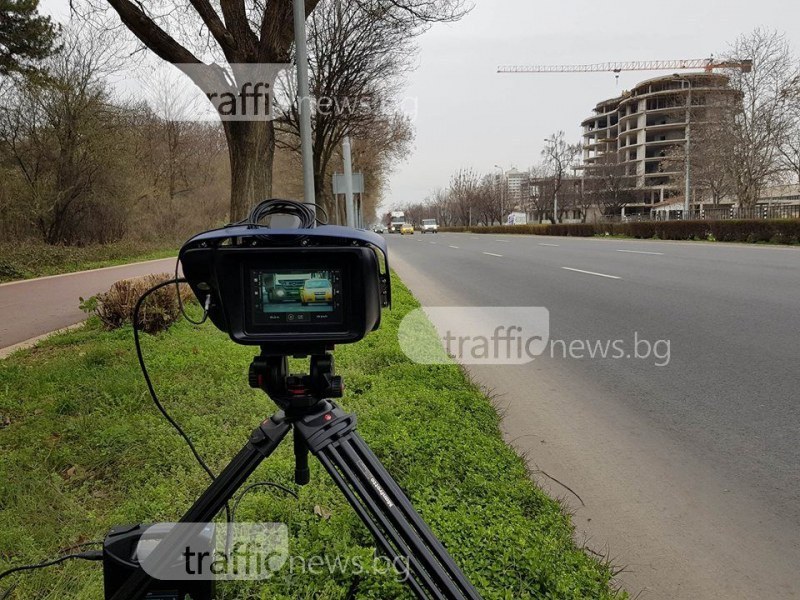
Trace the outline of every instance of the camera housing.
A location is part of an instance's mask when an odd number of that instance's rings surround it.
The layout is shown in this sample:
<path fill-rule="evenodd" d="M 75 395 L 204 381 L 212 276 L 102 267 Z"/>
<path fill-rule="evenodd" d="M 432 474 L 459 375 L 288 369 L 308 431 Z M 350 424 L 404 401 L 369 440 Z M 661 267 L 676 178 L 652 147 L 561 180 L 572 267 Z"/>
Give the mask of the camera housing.
<path fill-rule="evenodd" d="M 277 354 L 316 354 L 338 344 L 355 343 L 380 326 L 381 309 L 390 305 L 391 297 L 388 256 L 385 240 L 373 232 L 331 225 L 305 229 L 275 229 L 254 225 L 237 225 L 197 235 L 185 243 L 178 255 L 184 275 L 200 303 L 208 306 L 208 318 L 237 343 L 262 346 Z"/>

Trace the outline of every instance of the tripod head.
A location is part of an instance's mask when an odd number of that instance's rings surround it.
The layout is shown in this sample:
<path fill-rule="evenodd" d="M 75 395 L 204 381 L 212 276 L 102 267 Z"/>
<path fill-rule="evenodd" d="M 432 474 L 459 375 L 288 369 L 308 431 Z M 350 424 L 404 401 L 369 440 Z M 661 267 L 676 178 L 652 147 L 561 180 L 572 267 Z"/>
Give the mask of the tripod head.
<path fill-rule="evenodd" d="M 272 354 L 263 346 L 262 353 L 253 360 L 249 369 L 249 387 L 263 390 L 289 416 L 306 414 L 322 401 L 329 398 L 341 398 L 344 390 L 342 378 L 334 373 L 334 356 L 327 352 L 311 355 L 309 374 L 288 374 L 288 356 L 284 354 Z"/>

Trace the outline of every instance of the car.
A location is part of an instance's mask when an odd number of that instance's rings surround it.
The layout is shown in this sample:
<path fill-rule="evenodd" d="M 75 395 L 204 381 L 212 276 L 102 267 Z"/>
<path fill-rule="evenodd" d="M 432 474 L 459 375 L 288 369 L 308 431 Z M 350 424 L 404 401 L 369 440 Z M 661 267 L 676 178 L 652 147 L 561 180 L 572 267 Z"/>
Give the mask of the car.
<path fill-rule="evenodd" d="M 290 296 L 287 290 L 282 286 L 277 285 L 272 287 L 267 290 L 267 298 L 270 303 L 275 303 L 286 302 L 291 300 Z"/>
<path fill-rule="evenodd" d="M 382 224 L 378 224 L 373 227 L 373 231 L 376 233 L 382 234 L 386 231 L 385 230 L 384 226 Z"/>
<path fill-rule="evenodd" d="M 333 292 L 331 282 L 327 279 L 312 279 L 306 281 L 304 285 L 300 290 L 300 300 L 303 306 L 313 303 L 327 303 L 329 304 L 333 302 Z"/>
<path fill-rule="evenodd" d="M 412 235 L 414 234 L 414 229 L 413 225 L 408 223 L 405 223 L 401 226 L 400 231 L 401 235 L 409 234 Z"/>
<path fill-rule="evenodd" d="M 423 219 L 421 231 L 423 234 L 428 233 L 438 233 L 439 227 L 435 219 Z"/>

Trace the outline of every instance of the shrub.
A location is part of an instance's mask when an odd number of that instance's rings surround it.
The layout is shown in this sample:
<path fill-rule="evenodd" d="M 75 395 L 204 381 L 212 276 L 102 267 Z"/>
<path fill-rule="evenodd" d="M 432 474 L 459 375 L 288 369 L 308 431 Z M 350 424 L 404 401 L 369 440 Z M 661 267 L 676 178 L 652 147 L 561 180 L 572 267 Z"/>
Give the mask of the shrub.
<path fill-rule="evenodd" d="M 118 281 L 112 285 L 108 292 L 98 295 L 95 302 L 84 302 L 85 309 L 98 315 L 106 329 L 116 329 L 133 320 L 133 311 L 140 297 L 149 289 L 159 283 L 170 280 L 174 277 L 166 273 Z M 152 294 L 142 305 L 139 315 L 139 326 L 141 330 L 152 334 L 166 330 L 179 318 L 180 310 L 175 286 L 165 286 Z M 180 294 L 183 302 L 189 302 L 192 296 L 191 290 L 185 285 L 180 285 Z"/>
<path fill-rule="evenodd" d="M 585 237 L 597 235 L 616 235 L 644 239 L 681 240 L 702 240 L 732 242 L 767 242 L 785 244 L 800 244 L 800 220 L 795 219 L 767 220 L 726 220 L 648 221 L 619 223 L 577 224 L 541 224 L 442 228 L 442 231 L 496 234 L 501 233 Z"/>

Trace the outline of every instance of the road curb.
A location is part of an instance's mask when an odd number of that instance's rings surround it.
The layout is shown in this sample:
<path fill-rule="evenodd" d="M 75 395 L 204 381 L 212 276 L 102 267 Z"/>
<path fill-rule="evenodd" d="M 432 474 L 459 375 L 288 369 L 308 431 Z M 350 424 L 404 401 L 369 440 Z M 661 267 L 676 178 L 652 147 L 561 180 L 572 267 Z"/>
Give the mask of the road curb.
<path fill-rule="evenodd" d="M 4 348 L 0 348 L 0 360 L 7 358 L 18 351 L 34 347 L 38 343 L 50 337 L 61 333 L 65 333 L 82 327 L 86 321 L 82 321 L 70 326 L 46 333 L 12 345 Z"/>

